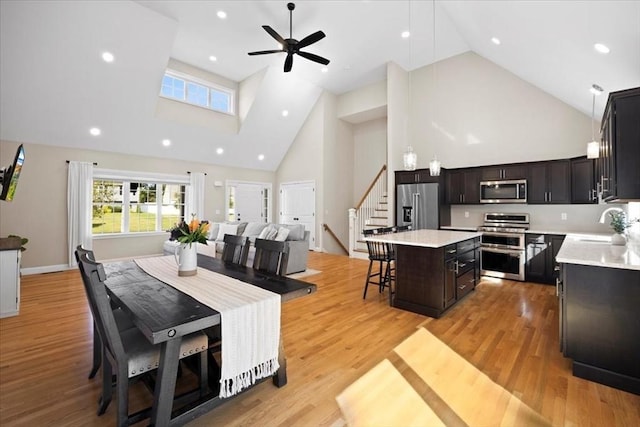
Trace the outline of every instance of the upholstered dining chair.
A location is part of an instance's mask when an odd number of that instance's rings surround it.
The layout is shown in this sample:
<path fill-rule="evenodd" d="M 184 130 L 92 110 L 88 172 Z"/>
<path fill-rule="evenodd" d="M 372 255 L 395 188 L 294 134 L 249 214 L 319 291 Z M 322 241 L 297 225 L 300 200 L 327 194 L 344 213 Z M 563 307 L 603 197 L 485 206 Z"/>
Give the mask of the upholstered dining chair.
<path fill-rule="evenodd" d="M 222 262 L 242 265 L 246 265 L 250 246 L 249 239 L 248 237 L 228 234 L 224 234 L 224 246 L 222 254 Z"/>
<path fill-rule="evenodd" d="M 102 342 L 94 319 L 93 326 L 93 361 L 91 370 L 88 378 L 90 379 L 94 378 L 101 365 L 102 357 Z M 111 304 L 116 324 L 119 331 L 124 331 L 131 328 L 135 328 L 135 326 L 128 315 L 119 308 L 113 304 Z M 76 249 L 75 253 L 76 259 L 79 263 L 81 255 L 86 254 L 89 260 L 95 260 L 94 254 L 92 250 L 84 249 L 80 244 Z"/>
<path fill-rule="evenodd" d="M 255 255 L 253 264 L 253 268 L 257 270 L 276 274 L 284 277 L 286 271 L 288 260 L 289 249 L 287 242 L 262 239 L 257 238 L 255 241 Z"/>
<path fill-rule="evenodd" d="M 118 331 L 104 282 L 106 277 L 102 264 L 92 261 L 86 253 L 78 256 L 79 265 L 91 310 L 103 344 L 102 392 L 97 415 L 103 415 L 113 397 L 112 369 L 116 371 L 116 392 L 118 396 L 117 426 L 126 426 L 140 421 L 148 416 L 149 411 L 141 411 L 130 416 L 128 412 L 128 398 L 129 380 L 150 372 L 158 367 L 160 355 L 160 346 L 151 344 L 136 327 L 125 331 Z M 204 396 L 207 390 L 207 355 L 208 343 L 206 334 L 199 332 L 183 337 L 179 353 L 181 358 L 192 355 L 198 354 L 199 381 L 200 395 Z"/>
<path fill-rule="evenodd" d="M 392 263 L 395 261 L 395 252 L 392 244 L 380 242 L 373 242 L 368 240 L 366 241 L 368 252 L 369 264 L 363 295 L 365 300 L 369 284 L 378 285 L 380 294 L 385 288 L 389 288 L 389 302 L 392 303 L 393 294 L 392 289 L 392 283 L 395 278 L 395 271 Z M 368 229 L 363 230 L 363 235 L 365 239 L 368 237 L 392 232 L 390 227 L 386 228 Z M 377 267 L 374 271 L 374 265 Z"/>

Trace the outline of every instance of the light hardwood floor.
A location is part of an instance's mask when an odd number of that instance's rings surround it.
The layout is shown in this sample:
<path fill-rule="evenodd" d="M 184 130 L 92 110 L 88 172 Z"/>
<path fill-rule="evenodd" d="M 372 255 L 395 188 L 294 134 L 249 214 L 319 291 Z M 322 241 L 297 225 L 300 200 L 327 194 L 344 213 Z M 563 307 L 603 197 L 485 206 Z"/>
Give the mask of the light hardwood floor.
<path fill-rule="evenodd" d="M 309 267 L 322 272 L 304 279 L 318 285 L 318 293 L 283 304 L 282 325 L 288 365 L 288 384 L 279 390 L 268 380 L 193 422 L 194 426 L 339 426 L 343 419 L 334 397 L 390 354 L 393 348 L 422 326 L 495 381 L 556 426 L 640 426 L 640 397 L 571 376 L 570 360 L 562 357 L 558 347 L 558 313 L 554 287 L 506 280 L 483 280 L 474 292 L 438 320 L 389 307 L 387 296 L 370 291 L 367 300 L 362 300 L 363 284 L 368 262 L 337 255 L 310 253 Z M 99 379 L 87 380 L 91 362 L 92 322 L 78 271 L 23 276 L 20 316 L 0 320 L 0 426 L 68 425 L 73 426 L 114 425 L 116 407 L 113 402 L 104 416 L 97 417 L 95 413 L 99 390 Z M 150 395 L 140 384 L 131 393 L 132 409 L 150 404 Z M 484 399 L 480 394 L 468 399 Z"/>

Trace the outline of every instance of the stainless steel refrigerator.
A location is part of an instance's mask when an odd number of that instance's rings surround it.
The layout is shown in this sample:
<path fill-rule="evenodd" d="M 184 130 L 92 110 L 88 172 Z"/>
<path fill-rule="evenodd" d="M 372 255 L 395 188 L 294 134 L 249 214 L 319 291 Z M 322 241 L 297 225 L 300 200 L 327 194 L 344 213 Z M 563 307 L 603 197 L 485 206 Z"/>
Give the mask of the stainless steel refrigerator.
<path fill-rule="evenodd" d="M 398 226 L 405 225 L 411 225 L 413 230 L 422 229 L 439 229 L 439 183 L 414 183 L 412 184 L 399 184 L 396 188 L 396 221 Z"/>

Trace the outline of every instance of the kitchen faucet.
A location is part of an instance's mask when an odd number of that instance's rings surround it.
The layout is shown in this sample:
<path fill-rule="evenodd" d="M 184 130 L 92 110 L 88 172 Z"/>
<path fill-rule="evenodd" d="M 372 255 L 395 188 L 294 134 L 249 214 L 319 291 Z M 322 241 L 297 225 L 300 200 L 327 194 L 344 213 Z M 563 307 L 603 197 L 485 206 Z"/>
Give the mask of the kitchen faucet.
<path fill-rule="evenodd" d="M 599 220 L 600 223 L 604 223 L 605 221 L 605 216 L 607 213 L 612 211 L 625 212 L 622 208 L 616 207 L 611 207 L 609 208 L 608 208 L 603 211 Z"/>

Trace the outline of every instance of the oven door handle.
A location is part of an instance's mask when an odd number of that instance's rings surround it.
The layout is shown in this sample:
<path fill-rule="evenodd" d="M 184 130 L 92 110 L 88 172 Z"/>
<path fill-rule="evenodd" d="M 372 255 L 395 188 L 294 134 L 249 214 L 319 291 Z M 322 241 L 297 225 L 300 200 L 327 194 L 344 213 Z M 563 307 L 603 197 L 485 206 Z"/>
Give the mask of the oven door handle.
<path fill-rule="evenodd" d="M 514 250 L 504 249 L 485 247 L 481 247 L 481 251 L 482 251 L 505 254 L 517 256 L 521 256 L 522 255 L 524 251 L 522 250 Z"/>
<path fill-rule="evenodd" d="M 490 232 L 484 231 L 482 235 L 491 236 L 514 238 L 524 238 L 523 234 L 516 233 L 496 232 Z"/>

